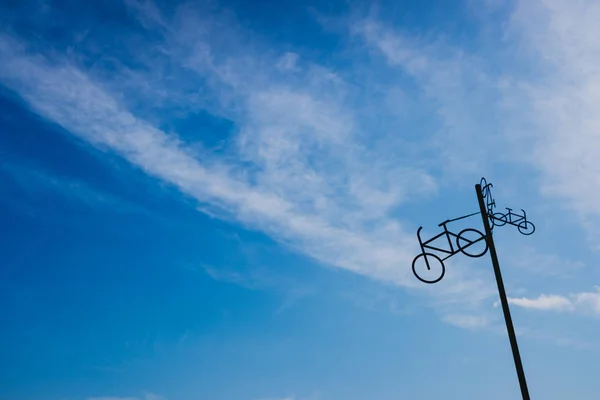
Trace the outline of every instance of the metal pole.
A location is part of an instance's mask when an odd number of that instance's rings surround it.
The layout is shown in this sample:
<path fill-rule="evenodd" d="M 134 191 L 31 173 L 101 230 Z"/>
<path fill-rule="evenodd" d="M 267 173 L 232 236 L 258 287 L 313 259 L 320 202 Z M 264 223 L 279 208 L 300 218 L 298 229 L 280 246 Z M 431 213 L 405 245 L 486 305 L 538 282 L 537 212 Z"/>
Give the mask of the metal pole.
<path fill-rule="evenodd" d="M 502 278 L 496 251 L 488 218 L 482 190 L 480 184 L 476 184 L 475 187 L 479 204 L 487 241 L 493 266 L 502 308 L 510 342 L 515 365 L 518 377 L 523 400 L 530 400 L 527 384 L 521 360 L 516 337 L 508 303 Z"/>

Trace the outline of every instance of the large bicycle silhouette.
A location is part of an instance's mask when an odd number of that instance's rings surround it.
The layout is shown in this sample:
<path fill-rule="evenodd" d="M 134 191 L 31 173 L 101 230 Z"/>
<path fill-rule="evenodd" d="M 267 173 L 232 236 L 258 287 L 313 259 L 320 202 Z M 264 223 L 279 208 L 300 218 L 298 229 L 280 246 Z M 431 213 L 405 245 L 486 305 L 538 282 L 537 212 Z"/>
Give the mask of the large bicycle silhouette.
<path fill-rule="evenodd" d="M 459 252 L 473 258 L 481 257 L 488 251 L 488 242 L 485 234 L 476 229 L 468 228 L 461 230 L 458 234 L 449 230 L 447 224 L 451 222 L 470 217 L 481 212 L 477 212 L 460 217 L 447 220 L 437 225 L 444 230 L 437 235 L 425 241 L 421 239 L 422 226 L 418 228 L 417 235 L 421 251 L 413 260 L 412 269 L 415 276 L 422 282 L 432 284 L 440 281 L 445 276 L 445 268 L 444 261 Z M 490 233 L 494 226 L 515 225 L 521 234 L 528 235 L 532 234 L 535 230 L 534 224 L 527 220 L 526 212 L 522 209 L 523 215 L 512 212 L 512 208 L 506 208 L 507 213 L 495 212 L 496 204 L 491 192 L 493 185 L 482 178 L 480 184 L 482 195 L 485 201 L 485 213 L 490 222 Z M 432 245 L 431 243 L 443 237 L 446 237 L 447 244 L 444 248 Z M 471 247 L 483 240 L 483 246 Z M 430 251 L 441 253 L 442 257 Z"/>
<path fill-rule="evenodd" d="M 478 230 L 471 228 L 467 228 L 462 230 L 457 234 L 449 230 L 447 226 L 448 223 L 469 217 L 480 213 L 478 212 L 464 216 L 447 220 L 437 225 L 443 228 L 442 232 L 423 243 L 420 233 L 423 227 L 419 227 L 417 234 L 422 253 L 415 257 L 412 264 L 412 269 L 415 276 L 422 282 L 431 284 L 439 281 L 444 277 L 445 271 L 445 266 L 443 261 L 460 252 L 470 257 L 477 258 L 487 253 L 488 245 L 484 234 Z M 418 262 L 421 258 L 424 262 L 424 266 L 429 272 L 434 268 L 439 271 L 435 274 L 433 279 L 422 276 L 425 272 L 419 273 L 419 266 Z M 445 249 L 429 244 L 445 236 L 448 245 Z M 469 248 L 482 240 L 485 245 L 483 249 L 475 250 Z M 445 258 L 441 258 L 436 254 L 426 251 L 431 250 L 445 254 Z M 436 263 L 432 266 L 432 262 Z"/>

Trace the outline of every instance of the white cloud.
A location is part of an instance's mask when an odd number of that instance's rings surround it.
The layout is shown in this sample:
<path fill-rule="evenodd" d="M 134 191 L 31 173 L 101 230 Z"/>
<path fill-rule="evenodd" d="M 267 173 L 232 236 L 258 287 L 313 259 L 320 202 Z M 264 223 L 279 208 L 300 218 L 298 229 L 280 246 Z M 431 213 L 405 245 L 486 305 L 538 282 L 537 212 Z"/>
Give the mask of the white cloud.
<path fill-rule="evenodd" d="M 491 122 L 496 119 L 498 104 L 498 92 L 495 80 L 487 75 L 485 63 L 477 55 L 466 52 L 439 38 L 427 40 L 406 35 L 399 31 L 383 25 L 372 18 L 358 22 L 354 27 L 354 32 L 361 35 L 372 48 L 384 56 L 392 70 L 398 70 L 408 75 L 417 85 L 419 95 L 423 96 L 423 106 L 431 108 L 440 125 L 435 133 L 422 142 L 423 147 L 428 143 L 436 154 L 436 158 L 441 156 L 443 161 L 436 168 L 442 167 L 445 180 L 452 183 L 458 181 L 457 176 L 480 176 L 488 167 L 488 160 L 498 136 L 498 130 Z M 486 135 L 481 135 L 481 129 L 487 129 Z"/>
<path fill-rule="evenodd" d="M 580 293 L 573 295 L 573 300 L 577 306 L 582 308 L 584 310 L 594 314 L 600 317 L 600 287 L 596 287 L 596 292 L 588 292 Z"/>
<path fill-rule="evenodd" d="M 525 308 L 549 311 L 572 312 L 597 316 L 600 317 L 600 287 L 595 287 L 596 292 L 586 292 L 574 293 L 567 296 L 553 295 L 541 295 L 537 298 L 508 298 L 510 304 Z"/>
<path fill-rule="evenodd" d="M 546 199 L 561 199 L 576 213 L 581 224 L 589 230 L 592 248 L 600 249 L 600 158 L 596 156 L 600 145 L 600 118 L 596 108 L 600 98 L 600 44 L 596 39 L 600 34 L 600 4 L 593 0 L 562 1 L 558 0 L 519 0 L 510 5 L 499 2 L 486 8 L 509 12 L 503 40 L 488 44 L 497 46 L 481 49 L 489 61 L 450 43 L 449 39 L 419 40 L 370 20 L 358 23 L 355 30 L 394 67 L 404 71 L 417 83 L 420 91 L 436 105 L 437 114 L 445 126 L 434 139 L 445 159 L 450 180 L 459 172 L 486 171 L 496 162 L 509 162 L 513 165 L 532 166 L 541 172 L 540 181 L 535 183 Z"/>
<path fill-rule="evenodd" d="M 238 123 L 238 133 L 232 141 L 230 153 L 250 167 L 246 169 L 226 158 L 219 159 L 197 146 L 193 152 L 173 134 L 167 134 L 131 112 L 98 81 L 67 61 L 51 61 L 42 55 L 29 53 L 22 42 L 3 34 L 0 38 L 0 77 L 4 84 L 18 92 L 37 112 L 98 147 L 116 152 L 149 174 L 175 185 L 184 193 L 209 206 L 211 212 L 263 231 L 280 241 L 323 263 L 407 287 L 424 288 L 413 277 L 409 267 L 417 250 L 414 233 L 408 233 L 391 213 L 405 202 L 436 192 L 437 185 L 432 176 L 423 169 L 396 155 L 396 147 L 384 144 L 376 150 L 364 141 L 365 128 L 354 115 L 356 109 L 349 99 L 349 86 L 333 72 L 316 65 L 310 65 L 289 82 L 251 66 L 264 63 L 246 54 L 234 53 L 224 60 L 214 55 L 209 43 L 183 35 L 177 39 L 186 44 L 192 39 L 201 53 L 188 54 L 179 62 L 199 75 L 219 80 L 233 90 L 223 103 L 233 102 L 234 106 L 220 109 Z M 480 280 L 467 278 L 457 270 L 436 292 L 441 296 L 485 298 L 489 293 Z M 244 79 L 250 71 L 254 79 Z M 182 27 L 168 30 L 181 32 Z"/>
<path fill-rule="evenodd" d="M 297 64 L 299 59 L 299 55 L 295 53 L 290 52 L 286 52 L 276 63 L 276 67 L 281 69 L 284 70 L 297 70 Z"/>
<path fill-rule="evenodd" d="M 326 188 L 335 187 L 336 176 L 318 175 L 313 169 L 292 160 L 288 168 L 279 168 L 278 161 L 290 147 L 300 144 L 289 136 L 276 137 L 285 128 L 292 136 L 295 129 L 305 129 L 302 125 L 325 140 L 337 141 L 337 135 L 343 135 L 348 129 L 341 116 L 334 117 L 324 104 L 318 105 L 309 97 L 283 93 L 256 95 L 257 129 L 251 143 L 265 142 L 264 148 L 256 148 L 256 160 L 267 169 L 267 174 L 257 177 L 261 185 L 252 185 L 235 176 L 230 167 L 212 159 L 202 164 L 190 154 L 176 137 L 170 136 L 132 115 L 98 85 L 79 70 L 67 64 L 54 65 L 38 56 L 29 55 L 22 51 L 22 45 L 9 37 L 3 36 L 0 40 L 0 55 L 5 61 L 0 69 L 0 76 L 6 85 L 14 88 L 41 114 L 94 144 L 115 151 L 150 174 L 176 185 L 185 193 L 225 211 L 239 220 L 273 235 L 284 241 L 293 241 L 293 245 L 324 262 L 383 279 L 411 286 L 408 268 L 397 268 L 410 260 L 414 246 L 414 238 L 403 233 L 399 224 L 391 221 L 382 221 L 371 232 L 359 229 L 357 225 L 362 218 L 370 219 L 371 209 L 360 204 L 372 205 L 372 197 L 358 201 L 346 212 L 355 214 L 359 222 L 346 221 L 338 219 L 345 209 L 339 209 L 334 198 L 328 196 Z M 293 102 L 288 106 L 309 114 L 304 115 L 308 122 L 304 123 L 296 115 L 285 116 L 279 107 L 287 101 Z M 377 180 L 366 179 L 368 191 Z M 302 200 L 314 203 L 303 207 Z M 248 144 L 245 148 L 252 152 L 253 144 Z M 287 157 L 299 157 L 291 152 Z M 310 139 L 306 132 L 302 139 Z M 310 209 L 320 209 L 320 214 Z M 335 181 L 323 181 L 330 178 Z"/>
<path fill-rule="evenodd" d="M 545 295 L 541 294 L 537 299 L 519 298 L 509 298 L 509 303 L 525 308 L 544 310 L 566 311 L 570 311 L 574 309 L 574 307 L 570 300 L 564 297 L 555 295 Z"/>
<path fill-rule="evenodd" d="M 412 276 L 409 266 L 417 250 L 415 238 L 396 217 L 402 206 L 436 194 L 440 184 L 433 174 L 441 170 L 447 185 L 478 176 L 497 160 L 515 159 L 530 150 L 525 145 L 492 153 L 501 132 L 512 143 L 520 143 L 506 132 L 522 132 L 527 123 L 544 128 L 541 135 L 528 135 L 525 143 L 535 145 L 533 164 L 544 172 L 546 192 L 569 198 L 581 213 L 598 210 L 600 194 L 595 153 L 595 76 L 592 56 L 579 56 L 597 47 L 588 34 L 575 53 L 569 49 L 577 39 L 572 30 L 596 29 L 594 23 L 563 27 L 575 11 L 564 12 L 558 2 L 521 2 L 511 22 L 512 33 L 529 42 L 544 56 L 535 61 L 553 60 L 556 68 L 532 83 L 518 77 L 491 78 L 484 60 L 440 40 L 428 41 L 401 34 L 370 19 L 356 24 L 353 31 L 386 60 L 384 65 L 376 62 L 354 71 L 335 70 L 309 62 L 296 53 L 278 53 L 253 42 L 250 34 L 236 32 L 231 23 L 218 26 L 186 5 L 170 21 L 148 2 L 127 1 L 145 27 L 155 27 L 165 37 L 159 52 L 140 55 L 140 62 L 148 63 L 149 75 L 135 71 L 117 71 L 115 81 L 101 80 L 64 59 L 52 60 L 28 50 L 26 45 L 6 34 L 0 36 L 0 80 L 22 96 L 39 113 L 99 147 L 118 153 L 145 172 L 178 187 L 183 193 L 199 200 L 204 210 L 263 231 L 283 243 L 323 263 L 411 288 L 424 288 Z M 198 146 L 193 149 L 174 134 L 157 129 L 157 124 L 131 110 L 122 99 L 132 87 L 147 96 L 186 105 L 188 111 L 203 109 L 234 121 L 236 128 L 221 158 Z M 465 262 L 432 291 L 455 303 L 477 303 L 495 293 L 487 281 L 468 277 L 473 270 Z M 435 113 L 434 133 L 420 130 L 418 146 L 403 138 L 403 133 L 416 129 L 410 117 L 414 103 Z M 446 321 L 467 327 L 480 326 L 486 319 L 452 311 L 446 314 Z M 418 89 L 410 94 L 402 83 L 381 81 L 382 71 L 408 74 Z M 561 64 L 576 58 L 585 72 L 583 78 Z M 178 81 L 164 73 L 171 68 L 186 76 Z M 525 25 L 541 7 L 549 11 Z M 590 197 L 582 199 L 572 193 L 583 188 Z M 514 113 L 507 121 L 500 120 L 508 107 Z M 569 104 L 572 97 L 579 99 L 574 110 Z M 572 131 L 583 133 L 571 143 Z M 356 81 L 366 82 L 365 89 L 358 88 Z M 402 107 L 389 99 L 402 99 Z M 199 95 L 197 85 L 208 93 Z M 592 304 L 588 297 L 581 303 Z"/>
<path fill-rule="evenodd" d="M 568 206 L 578 214 L 582 223 L 588 227 L 594 246 L 600 245 L 600 232 L 595 227 L 600 220 L 600 159 L 597 154 L 600 147 L 600 117 L 596 109 L 600 99 L 600 44 L 596 39 L 600 34 L 600 26 L 597 22 L 600 17 L 600 3 L 593 0 L 580 0 L 568 2 L 553 0 L 523 0 L 518 2 L 508 32 L 511 38 L 519 41 L 522 52 L 519 56 L 528 61 L 528 67 L 536 76 L 532 79 L 530 74 L 516 78 L 514 84 L 509 86 L 505 96 L 520 106 L 523 112 L 518 117 L 524 127 L 520 130 L 528 129 L 531 140 L 524 140 L 523 145 L 530 143 L 534 146 L 531 154 L 532 162 L 542 173 L 542 188 L 544 193 L 564 200 Z"/>

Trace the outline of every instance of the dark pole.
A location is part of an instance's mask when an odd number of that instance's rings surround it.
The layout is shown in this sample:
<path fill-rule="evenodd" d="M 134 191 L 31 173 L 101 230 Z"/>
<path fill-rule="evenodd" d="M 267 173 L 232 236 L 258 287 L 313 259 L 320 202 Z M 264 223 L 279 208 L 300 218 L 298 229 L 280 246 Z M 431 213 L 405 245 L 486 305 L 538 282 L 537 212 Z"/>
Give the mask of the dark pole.
<path fill-rule="evenodd" d="M 496 251 L 484 201 L 481 185 L 477 184 L 475 186 L 486 237 L 494 270 L 503 312 L 509 337 L 515 365 L 517 372 L 523 400 L 530 400 L 527 384 L 521 360 L 516 337 L 508 303 L 502 278 Z"/>

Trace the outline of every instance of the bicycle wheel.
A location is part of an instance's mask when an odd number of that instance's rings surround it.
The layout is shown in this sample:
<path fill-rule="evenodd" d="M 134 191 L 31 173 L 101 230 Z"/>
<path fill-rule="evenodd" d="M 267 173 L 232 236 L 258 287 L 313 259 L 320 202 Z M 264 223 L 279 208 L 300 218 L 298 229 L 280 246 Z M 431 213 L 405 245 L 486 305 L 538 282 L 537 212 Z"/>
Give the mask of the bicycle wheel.
<path fill-rule="evenodd" d="M 428 284 L 432 284 L 440 281 L 443 277 L 445 273 L 445 267 L 443 262 L 437 255 L 429 253 L 423 253 L 415 257 L 412 264 L 413 274 L 421 281 Z M 423 257 L 420 268 L 417 263 L 417 259 Z M 417 272 L 417 269 L 421 270 L 422 272 Z M 436 263 L 431 263 L 435 259 Z"/>
<path fill-rule="evenodd" d="M 482 189 L 482 191 L 485 187 L 486 189 L 487 183 L 487 179 L 486 181 L 485 177 L 482 177 L 480 181 L 480 186 Z"/>
<path fill-rule="evenodd" d="M 483 256 L 487 252 L 488 248 L 488 244 L 484 234 L 476 229 L 468 228 L 463 230 L 457 235 L 456 240 L 457 246 L 460 252 L 470 257 L 476 258 Z M 468 252 L 465 250 L 478 243 L 480 243 L 479 245 L 475 246 Z"/>
<path fill-rule="evenodd" d="M 481 192 L 482 190 L 482 195 L 486 200 L 489 196 L 491 199 L 491 196 L 490 189 L 494 186 L 490 183 L 489 185 L 484 177 L 482 177 L 480 182 Z"/>
<path fill-rule="evenodd" d="M 525 235 L 530 235 L 535 232 L 535 228 L 534 224 L 529 221 L 523 221 L 517 225 L 519 232 Z"/>
<path fill-rule="evenodd" d="M 505 214 L 501 213 L 494 213 L 490 218 L 491 221 L 494 226 L 502 226 L 506 224 L 507 222 L 507 217 Z"/>

